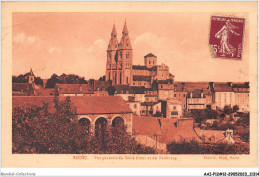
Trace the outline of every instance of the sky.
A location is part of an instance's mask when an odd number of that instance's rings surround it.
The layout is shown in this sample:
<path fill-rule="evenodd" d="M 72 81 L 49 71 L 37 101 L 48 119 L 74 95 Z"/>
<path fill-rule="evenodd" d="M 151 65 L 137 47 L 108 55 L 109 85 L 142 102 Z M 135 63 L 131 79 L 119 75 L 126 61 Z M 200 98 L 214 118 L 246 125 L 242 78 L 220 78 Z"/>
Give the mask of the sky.
<path fill-rule="evenodd" d="M 247 38 L 244 40 L 245 46 L 243 50 L 243 57 L 241 61 L 226 59 L 220 59 L 212 58 L 210 53 L 209 46 L 210 14 L 206 13 L 118 13 L 63 13 L 59 12 L 51 13 L 22 13 L 18 12 L 13 14 L 12 40 L 12 69 L 13 75 L 28 73 L 32 67 L 35 75 L 44 79 L 49 77 L 54 73 L 59 75 L 63 73 L 70 74 L 76 74 L 87 79 L 93 78 L 97 79 L 101 76 L 105 75 L 106 59 L 106 52 L 113 25 L 115 23 L 119 42 L 122 35 L 123 26 L 126 21 L 133 50 L 133 64 L 144 65 L 144 56 L 150 52 L 157 56 L 157 64 L 164 63 L 169 66 L 170 72 L 175 76 L 175 81 L 205 81 L 242 82 L 249 81 L 249 64 Z"/>

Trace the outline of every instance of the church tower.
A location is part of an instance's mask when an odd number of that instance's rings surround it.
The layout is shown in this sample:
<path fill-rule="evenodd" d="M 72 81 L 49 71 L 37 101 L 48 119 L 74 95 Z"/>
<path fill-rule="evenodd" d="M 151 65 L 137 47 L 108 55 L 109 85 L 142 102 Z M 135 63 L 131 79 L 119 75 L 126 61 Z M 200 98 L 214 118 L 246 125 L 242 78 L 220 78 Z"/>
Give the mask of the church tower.
<path fill-rule="evenodd" d="M 108 47 L 107 52 L 106 76 L 106 80 L 111 80 L 113 85 L 118 84 L 123 85 L 127 85 L 127 84 L 131 85 L 132 79 L 131 75 L 132 67 L 132 60 L 133 56 L 132 52 L 132 48 L 128 34 L 128 30 L 127 27 L 126 22 L 125 22 L 122 33 L 122 37 L 119 44 L 117 38 L 117 34 L 115 24 L 113 26 L 112 33 L 111 31 L 111 36 Z"/>
<path fill-rule="evenodd" d="M 31 68 L 28 78 L 28 83 L 31 84 L 34 82 L 35 77 Z"/>
<path fill-rule="evenodd" d="M 132 78 L 131 76 L 132 68 L 133 52 L 132 47 L 130 41 L 130 39 L 128 35 L 128 31 L 127 27 L 126 22 L 125 22 L 122 33 L 122 37 L 119 44 L 118 51 L 118 62 L 120 66 L 123 69 L 117 74 L 119 74 L 119 78 L 120 84 L 130 84 L 131 86 Z"/>
<path fill-rule="evenodd" d="M 114 23 L 113 28 L 111 34 L 111 36 L 107 50 L 107 56 L 106 73 L 106 80 L 111 80 L 113 84 L 113 85 L 117 83 L 117 55 L 118 45 L 117 34 L 115 25 Z"/>

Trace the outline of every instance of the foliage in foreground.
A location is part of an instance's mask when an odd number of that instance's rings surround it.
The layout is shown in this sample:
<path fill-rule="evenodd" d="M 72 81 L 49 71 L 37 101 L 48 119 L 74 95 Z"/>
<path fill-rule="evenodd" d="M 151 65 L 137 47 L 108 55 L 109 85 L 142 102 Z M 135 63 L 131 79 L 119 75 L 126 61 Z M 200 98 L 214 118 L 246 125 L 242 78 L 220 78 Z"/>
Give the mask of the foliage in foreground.
<path fill-rule="evenodd" d="M 50 113 L 48 106 L 45 102 L 42 106 L 34 106 L 27 108 L 14 108 L 12 114 L 12 152 L 15 153 L 57 154 L 63 153 L 66 154 L 153 154 L 155 153 L 154 149 L 146 147 L 138 143 L 126 132 L 126 128 L 124 126 L 120 127 L 112 127 L 103 132 L 102 136 L 96 136 L 89 133 L 86 128 L 77 122 L 77 118 L 75 116 L 76 108 L 71 103 L 69 98 L 68 98 L 60 103 L 56 97 L 54 99 L 56 113 Z"/>
<path fill-rule="evenodd" d="M 249 147 L 245 144 L 235 144 L 231 145 L 225 144 L 199 144 L 198 142 L 194 141 L 186 142 L 188 141 L 183 141 L 179 143 L 174 142 L 167 144 L 167 149 L 170 154 L 249 154 Z"/>

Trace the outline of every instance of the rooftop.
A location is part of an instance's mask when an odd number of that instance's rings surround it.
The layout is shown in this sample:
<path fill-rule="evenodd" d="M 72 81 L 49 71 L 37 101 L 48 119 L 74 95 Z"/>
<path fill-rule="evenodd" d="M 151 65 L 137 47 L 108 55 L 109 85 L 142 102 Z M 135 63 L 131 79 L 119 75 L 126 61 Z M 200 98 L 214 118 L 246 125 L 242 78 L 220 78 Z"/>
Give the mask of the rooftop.
<path fill-rule="evenodd" d="M 70 97 L 71 102 L 77 109 L 77 114 L 106 114 L 111 113 L 109 114 L 116 113 L 130 113 L 132 112 L 124 100 L 119 96 L 93 96 L 89 97 L 85 96 L 87 97 Z M 51 96 L 32 96 L 34 97 L 26 96 L 13 96 L 12 99 L 13 104 L 13 108 L 19 107 L 23 107 L 24 108 L 29 107 L 33 105 L 41 106 L 44 102 L 49 104 L 50 112 L 55 112 L 53 100 L 55 98 Z M 62 101 L 66 99 L 66 97 L 58 97 L 58 101 Z"/>
<path fill-rule="evenodd" d="M 33 85 L 28 83 L 12 83 L 12 90 L 13 94 L 14 92 L 18 93 L 19 92 L 23 95 L 30 96 L 28 95 L 33 95 L 34 91 Z"/>
<path fill-rule="evenodd" d="M 90 93 L 94 93 L 92 87 L 88 84 L 56 84 L 56 86 L 58 89 L 59 94 L 79 94 Z"/>
<path fill-rule="evenodd" d="M 232 92 L 233 90 L 231 85 L 227 83 L 214 83 L 214 84 L 213 88 L 215 92 Z"/>
<path fill-rule="evenodd" d="M 144 58 L 151 57 L 156 57 L 156 58 L 158 57 L 151 53 L 148 54 L 144 56 Z"/>
<path fill-rule="evenodd" d="M 141 76 L 137 75 L 133 75 L 133 81 L 149 81 L 150 83 L 151 79 L 151 76 L 145 76 L 139 75 Z"/>
<path fill-rule="evenodd" d="M 152 66 L 154 67 L 149 68 L 143 65 L 132 65 L 132 69 L 137 70 L 142 70 L 155 71 L 157 70 L 157 66 Z"/>

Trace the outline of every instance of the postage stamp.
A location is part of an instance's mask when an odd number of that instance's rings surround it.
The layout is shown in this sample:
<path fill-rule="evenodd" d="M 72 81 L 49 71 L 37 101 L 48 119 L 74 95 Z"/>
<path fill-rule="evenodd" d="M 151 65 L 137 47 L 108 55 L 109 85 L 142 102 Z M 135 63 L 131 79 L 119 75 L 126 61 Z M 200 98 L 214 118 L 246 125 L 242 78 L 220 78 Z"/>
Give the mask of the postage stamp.
<path fill-rule="evenodd" d="M 209 39 L 209 43 L 211 51 L 212 57 L 217 58 L 223 58 L 240 59 L 242 58 L 243 40 L 244 33 L 245 19 L 243 18 L 223 17 L 224 16 L 212 16 L 211 19 L 210 35 Z"/>

